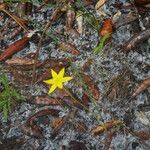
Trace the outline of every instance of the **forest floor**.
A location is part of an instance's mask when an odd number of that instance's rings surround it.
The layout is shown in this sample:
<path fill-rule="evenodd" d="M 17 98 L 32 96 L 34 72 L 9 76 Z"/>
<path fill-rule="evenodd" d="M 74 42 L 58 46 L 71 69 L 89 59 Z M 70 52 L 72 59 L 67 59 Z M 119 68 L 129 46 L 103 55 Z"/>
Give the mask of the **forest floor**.
<path fill-rule="evenodd" d="M 22 1 L 17 0 L 5 1 L 0 2 L 0 150 L 106 150 L 150 150 L 150 101 L 149 96 L 150 76 L 150 2 L 143 0 L 82 0 L 64 0 Z M 49 92 L 55 85 L 58 86 L 53 92 Z M 67 76 L 71 77 L 68 82 L 64 82 Z"/>

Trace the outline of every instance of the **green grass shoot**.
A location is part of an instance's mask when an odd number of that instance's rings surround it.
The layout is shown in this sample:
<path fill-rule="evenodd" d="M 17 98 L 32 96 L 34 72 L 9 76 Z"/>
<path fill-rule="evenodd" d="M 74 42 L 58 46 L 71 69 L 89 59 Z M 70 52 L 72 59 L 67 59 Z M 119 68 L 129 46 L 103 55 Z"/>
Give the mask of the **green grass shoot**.
<path fill-rule="evenodd" d="M 94 48 L 94 53 L 97 54 L 101 52 L 102 52 L 104 45 L 106 41 L 110 36 L 110 34 L 107 34 L 103 37 L 102 38 L 96 48 Z"/>
<path fill-rule="evenodd" d="M 0 75 L 0 82 L 4 88 L 1 92 L 0 90 L 0 112 L 3 111 L 4 118 L 7 122 L 8 118 L 8 115 L 11 111 L 12 105 L 15 101 L 19 101 L 18 102 L 22 99 L 22 97 L 13 87 L 9 85 L 9 81 L 7 77 L 4 75 Z"/>

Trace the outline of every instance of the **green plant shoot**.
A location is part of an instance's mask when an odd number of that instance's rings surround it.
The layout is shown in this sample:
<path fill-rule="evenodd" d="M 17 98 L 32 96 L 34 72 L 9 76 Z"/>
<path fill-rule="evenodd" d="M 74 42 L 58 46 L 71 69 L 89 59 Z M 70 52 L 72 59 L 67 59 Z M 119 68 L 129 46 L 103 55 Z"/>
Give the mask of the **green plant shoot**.
<path fill-rule="evenodd" d="M 103 36 L 96 48 L 94 48 L 94 53 L 97 54 L 101 52 L 102 52 L 102 50 L 106 41 L 110 36 L 110 34 L 105 34 L 107 35 Z"/>
<path fill-rule="evenodd" d="M 16 101 L 20 101 L 23 97 L 21 97 L 21 96 L 13 87 L 9 85 L 9 81 L 7 77 L 4 75 L 0 75 L 0 83 L 2 84 L 3 88 L 2 92 L 1 90 L 0 93 L 0 112 L 3 111 L 4 119 L 6 120 L 8 119 L 8 115 L 11 111 L 12 104 Z"/>

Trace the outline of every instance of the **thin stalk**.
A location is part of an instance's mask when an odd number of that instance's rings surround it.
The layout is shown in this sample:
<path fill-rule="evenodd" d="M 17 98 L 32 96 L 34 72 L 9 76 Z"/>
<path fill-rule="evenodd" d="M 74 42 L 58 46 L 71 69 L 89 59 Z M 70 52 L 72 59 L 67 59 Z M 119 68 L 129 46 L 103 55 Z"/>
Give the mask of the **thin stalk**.
<path fill-rule="evenodd" d="M 80 75 L 80 73 L 74 65 L 74 64 L 71 63 L 71 67 L 72 66 L 74 74 L 76 74 L 77 77 L 78 75 L 78 77 L 80 81 L 81 82 L 79 82 L 82 87 L 83 85 L 83 88 L 87 91 L 88 91 L 87 95 L 89 96 L 91 102 L 94 106 L 97 112 L 97 113 L 99 116 L 96 115 L 97 120 L 100 120 L 98 119 L 102 116 L 100 115 L 101 113 L 99 109 L 98 104 L 97 104 L 95 99 L 93 97 L 91 92 L 88 88 L 87 86 L 82 79 Z M 91 54 L 93 55 L 89 58 L 94 58 L 95 56 L 95 54 Z M 71 60 L 69 61 L 71 62 Z"/>
<path fill-rule="evenodd" d="M 16 17 L 8 11 L 4 9 L 1 9 L 1 10 L 11 17 L 14 21 L 15 20 L 16 23 L 20 25 L 18 26 L 21 26 L 24 30 L 25 31 L 28 33 L 28 30 L 21 24 L 23 23 L 20 23 Z"/>
<path fill-rule="evenodd" d="M 89 111 L 89 109 L 75 98 L 69 90 L 68 88 L 64 87 L 65 92 L 75 101 L 73 102 L 76 102 L 82 106 L 85 110 Z"/>
<path fill-rule="evenodd" d="M 51 24 L 51 19 L 46 25 L 41 36 L 38 44 L 36 53 L 34 61 L 33 69 L 32 78 L 32 86 L 33 84 L 36 80 L 36 65 L 38 60 L 39 54 L 42 44 L 43 38 L 45 34 L 45 33 Z"/>

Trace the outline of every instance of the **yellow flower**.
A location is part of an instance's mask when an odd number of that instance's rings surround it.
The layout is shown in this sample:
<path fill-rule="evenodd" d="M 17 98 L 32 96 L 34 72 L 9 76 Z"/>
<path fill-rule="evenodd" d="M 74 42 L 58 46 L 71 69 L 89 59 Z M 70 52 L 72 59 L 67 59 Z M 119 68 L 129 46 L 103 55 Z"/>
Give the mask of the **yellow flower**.
<path fill-rule="evenodd" d="M 51 70 L 52 78 L 48 80 L 44 80 L 43 82 L 45 82 L 47 84 L 51 85 L 50 90 L 49 88 L 49 93 L 52 93 L 57 87 L 61 89 L 63 88 L 63 82 L 66 82 L 72 79 L 73 78 L 69 76 L 65 77 L 64 78 L 65 68 L 62 68 L 58 74 L 52 69 Z"/>

